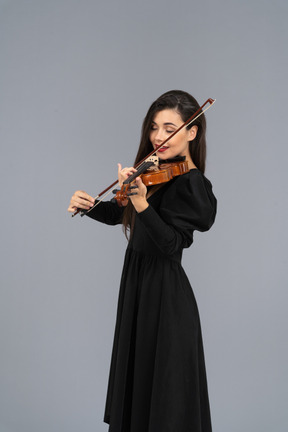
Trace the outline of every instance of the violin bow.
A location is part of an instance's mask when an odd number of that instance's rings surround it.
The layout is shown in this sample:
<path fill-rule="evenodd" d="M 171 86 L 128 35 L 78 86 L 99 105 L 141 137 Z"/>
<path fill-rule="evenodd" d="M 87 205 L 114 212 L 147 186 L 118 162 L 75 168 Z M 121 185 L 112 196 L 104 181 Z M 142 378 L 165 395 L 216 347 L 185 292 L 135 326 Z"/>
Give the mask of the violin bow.
<path fill-rule="evenodd" d="M 142 164 L 146 163 L 147 159 L 155 154 L 160 149 L 171 139 L 181 130 L 186 126 L 187 127 L 208 110 L 215 103 L 216 99 L 208 98 L 202 106 L 185 122 L 175 131 L 166 139 L 163 142 L 163 143 L 151 152 L 143 159 L 134 166 L 135 169 L 140 168 Z M 110 189 L 118 183 L 118 180 L 115 181 L 101 192 L 94 198 L 95 202 L 94 206 L 87 210 L 77 209 L 72 215 L 72 217 L 76 216 L 80 212 L 82 216 L 94 209 L 98 204 L 103 201 L 103 199 L 111 193 Z M 204 109 L 203 109 L 208 103 L 209 105 Z M 102 198 L 99 200 L 100 196 Z"/>

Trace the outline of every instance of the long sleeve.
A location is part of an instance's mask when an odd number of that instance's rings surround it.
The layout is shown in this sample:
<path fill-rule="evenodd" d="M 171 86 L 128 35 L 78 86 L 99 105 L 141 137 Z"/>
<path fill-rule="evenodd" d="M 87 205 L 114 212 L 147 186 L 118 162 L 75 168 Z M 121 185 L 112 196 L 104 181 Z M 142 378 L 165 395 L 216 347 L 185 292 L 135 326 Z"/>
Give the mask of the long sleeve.
<path fill-rule="evenodd" d="M 164 194 L 158 211 L 151 205 L 142 212 L 136 215 L 144 226 L 147 233 L 161 251 L 162 253 L 171 255 L 183 248 L 189 247 L 193 241 L 193 234 L 194 230 L 203 231 L 208 231 L 214 222 L 216 214 L 217 202 L 212 190 L 212 186 L 208 179 L 198 170 L 193 170 L 188 173 L 175 179 Z"/>
<path fill-rule="evenodd" d="M 94 207 L 91 211 L 87 212 L 86 215 L 91 218 L 100 222 L 110 225 L 114 225 L 121 224 L 122 222 L 122 218 L 124 209 L 123 207 L 119 207 L 117 203 L 112 201 L 105 201 L 107 202 L 102 202 L 98 205 Z"/>

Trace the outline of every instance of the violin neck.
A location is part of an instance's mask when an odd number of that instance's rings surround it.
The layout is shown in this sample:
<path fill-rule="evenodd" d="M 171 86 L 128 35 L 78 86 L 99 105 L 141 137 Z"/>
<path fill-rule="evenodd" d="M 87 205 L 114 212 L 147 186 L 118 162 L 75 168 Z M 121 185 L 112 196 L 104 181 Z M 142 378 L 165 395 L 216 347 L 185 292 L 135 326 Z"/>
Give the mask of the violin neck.
<path fill-rule="evenodd" d="M 136 172 L 127 178 L 123 183 L 124 184 L 129 184 L 149 168 L 154 165 L 154 162 L 152 161 L 147 161 L 149 162 L 144 162 L 138 169 L 137 167 L 137 172 Z"/>

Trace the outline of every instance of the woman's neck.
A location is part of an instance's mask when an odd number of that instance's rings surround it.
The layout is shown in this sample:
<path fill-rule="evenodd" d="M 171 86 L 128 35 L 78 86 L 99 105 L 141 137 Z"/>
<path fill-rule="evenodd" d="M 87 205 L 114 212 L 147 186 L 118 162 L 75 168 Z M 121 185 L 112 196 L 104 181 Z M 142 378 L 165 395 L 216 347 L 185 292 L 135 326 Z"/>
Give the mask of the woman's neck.
<path fill-rule="evenodd" d="M 196 165 L 193 163 L 195 162 L 193 162 L 191 157 L 189 157 L 187 158 L 189 170 L 193 169 L 197 169 Z"/>

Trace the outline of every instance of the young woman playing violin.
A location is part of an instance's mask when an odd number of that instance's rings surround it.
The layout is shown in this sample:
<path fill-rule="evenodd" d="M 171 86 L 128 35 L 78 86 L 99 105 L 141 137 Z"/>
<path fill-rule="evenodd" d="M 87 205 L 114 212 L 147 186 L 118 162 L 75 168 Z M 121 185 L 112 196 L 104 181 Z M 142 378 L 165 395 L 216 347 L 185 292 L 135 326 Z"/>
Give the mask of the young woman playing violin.
<path fill-rule="evenodd" d="M 121 281 L 113 349 L 104 421 L 110 425 L 109 432 L 211 432 L 211 423 L 203 349 L 198 309 L 191 287 L 181 264 L 182 251 L 193 243 L 193 230 L 206 231 L 212 226 L 216 213 L 216 202 L 210 181 L 204 176 L 206 151 L 206 122 L 204 114 L 169 139 L 178 128 L 200 108 L 196 100 L 185 91 L 169 91 L 158 98 L 151 106 L 144 120 L 141 139 L 135 165 L 154 149 L 160 161 L 173 159 L 178 156 L 185 157 L 188 162 L 187 172 L 161 185 L 146 187 L 139 175 L 128 192 L 128 203 L 127 207 L 119 206 L 115 200 L 103 202 L 96 206 L 93 198 L 84 191 L 75 191 L 67 211 L 83 210 L 91 218 L 110 225 L 123 224 L 126 235 L 130 232 Z M 123 168 L 118 164 L 119 186 L 137 170 L 133 167 Z"/>

